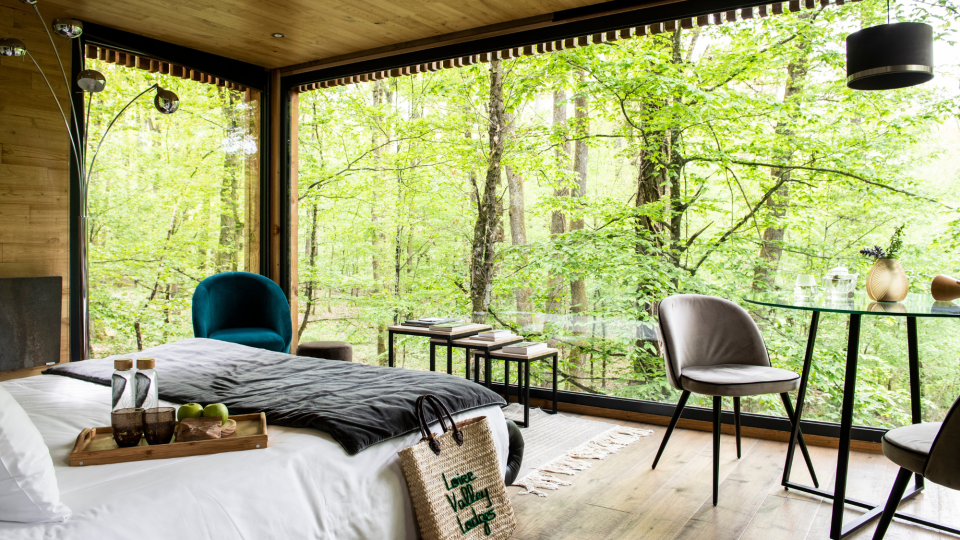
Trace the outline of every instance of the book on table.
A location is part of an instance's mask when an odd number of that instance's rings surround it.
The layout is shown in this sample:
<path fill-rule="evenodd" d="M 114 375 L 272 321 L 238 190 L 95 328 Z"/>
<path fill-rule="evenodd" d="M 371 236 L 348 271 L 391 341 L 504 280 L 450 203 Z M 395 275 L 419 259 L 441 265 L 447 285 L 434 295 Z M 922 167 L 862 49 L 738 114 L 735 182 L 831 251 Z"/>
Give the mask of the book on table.
<path fill-rule="evenodd" d="M 548 347 L 546 343 L 538 342 L 528 342 L 524 341 L 516 344 L 505 346 L 500 350 L 504 353 L 522 355 L 529 355 L 546 350 Z"/>
<path fill-rule="evenodd" d="M 423 318 L 408 320 L 403 323 L 404 326 L 412 326 L 429 328 L 431 326 L 448 323 L 454 323 L 459 322 L 460 319 L 443 317 L 421 317 Z"/>
<path fill-rule="evenodd" d="M 465 322 L 448 322 L 446 323 L 436 324 L 429 326 L 429 330 L 434 331 L 452 333 L 469 326 L 473 326 L 473 323 Z"/>
<path fill-rule="evenodd" d="M 517 337 L 511 330 L 493 330 L 481 332 L 472 338 L 477 340 L 494 342 Z"/>

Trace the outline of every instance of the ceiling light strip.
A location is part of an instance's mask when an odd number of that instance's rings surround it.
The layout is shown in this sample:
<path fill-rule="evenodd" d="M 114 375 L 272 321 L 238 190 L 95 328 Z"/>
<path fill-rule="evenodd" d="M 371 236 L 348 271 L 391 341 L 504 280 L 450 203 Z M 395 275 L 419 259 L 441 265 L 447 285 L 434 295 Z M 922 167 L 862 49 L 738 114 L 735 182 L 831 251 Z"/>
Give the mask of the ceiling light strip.
<path fill-rule="evenodd" d="M 783 14 L 825 8 L 830 5 L 840 5 L 861 0 L 786 0 L 756 7 L 743 8 L 722 12 L 628 28 L 589 35 L 468 56 L 334 79 L 298 86 L 296 90 L 301 92 L 397 77 L 430 72 L 488 62 L 494 59 L 502 60 L 548 53 L 651 35 L 674 32 L 678 29 L 691 29 Z"/>

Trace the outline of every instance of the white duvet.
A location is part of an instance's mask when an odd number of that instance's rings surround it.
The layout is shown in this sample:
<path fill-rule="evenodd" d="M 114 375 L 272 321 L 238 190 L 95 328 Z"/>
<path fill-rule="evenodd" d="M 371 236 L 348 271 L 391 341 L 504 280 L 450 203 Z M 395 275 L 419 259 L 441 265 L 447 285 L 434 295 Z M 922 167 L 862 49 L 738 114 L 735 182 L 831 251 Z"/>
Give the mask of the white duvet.
<path fill-rule="evenodd" d="M 62 501 L 74 512 L 66 523 L 26 524 L 0 522 L 0 539 L 148 540 L 153 539 L 370 539 L 417 538 L 417 526 L 396 452 L 417 442 L 420 434 L 405 435 L 372 446 L 351 457 L 329 435 L 312 429 L 269 426 L 269 448 L 202 456 L 70 468 L 67 458 L 82 428 L 109 425 L 110 388 L 61 376 L 43 375 L 0 383 L 19 401 L 43 436 L 53 458 Z M 491 406 L 455 415 L 457 421 L 481 415 L 489 418 L 503 474 L 509 445 L 504 420 L 500 407 Z"/>

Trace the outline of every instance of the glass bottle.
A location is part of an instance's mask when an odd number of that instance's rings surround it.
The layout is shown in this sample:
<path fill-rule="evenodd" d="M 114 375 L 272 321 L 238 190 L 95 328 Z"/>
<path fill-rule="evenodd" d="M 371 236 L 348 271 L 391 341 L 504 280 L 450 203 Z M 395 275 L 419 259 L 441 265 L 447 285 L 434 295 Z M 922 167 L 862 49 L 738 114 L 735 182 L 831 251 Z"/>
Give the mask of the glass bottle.
<path fill-rule="evenodd" d="M 135 388 L 136 386 L 135 373 L 133 369 L 133 360 L 128 358 L 118 359 L 114 361 L 115 370 L 112 376 L 112 410 L 135 408 Z"/>
<path fill-rule="evenodd" d="M 141 358 L 137 360 L 136 385 L 136 408 L 153 409 L 159 407 L 158 396 L 157 377 L 154 358 Z"/>

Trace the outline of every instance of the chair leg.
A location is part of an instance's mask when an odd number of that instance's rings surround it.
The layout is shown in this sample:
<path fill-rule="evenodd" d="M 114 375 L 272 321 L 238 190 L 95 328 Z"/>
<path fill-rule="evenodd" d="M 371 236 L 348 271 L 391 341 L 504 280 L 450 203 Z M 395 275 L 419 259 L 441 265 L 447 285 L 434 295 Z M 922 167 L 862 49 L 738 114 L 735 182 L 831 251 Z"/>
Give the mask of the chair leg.
<path fill-rule="evenodd" d="M 677 424 L 686 403 L 690 395 L 690 391 L 683 391 L 676 408 L 673 416 L 670 422 L 659 449 L 652 466 L 652 469 L 655 469 L 668 441 L 672 434 Z"/>
<path fill-rule="evenodd" d="M 819 488 L 819 483 L 815 472 L 811 458 L 803 437 L 802 430 L 798 430 L 798 442 L 803 456 L 815 487 Z M 791 423 L 800 421 L 796 419 L 794 410 L 788 394 L 786 393 L 782 393 L 781 398 Z"/>
<path fill-rule="evenodd" d="M 736 438 L 737 458 L 741 459 L 741 408 L 740 397 L 733 397 L 734 408 L 735 428 Z"/>
<path fill-rule="evenodd" d="M 716 506 L 718 501 L 719 465 L 721 416 L 722 398 L 719 396 L 714 396 L 713 399 L 713 505 Z"/>
<path fill-rule="evenodd" d="M 878 522 L 873 539 L 876 540 L 882 540 L 894 516 L 911 477 L 913 473 L 905 468 L 901 468 L 896 478 L 889 497 L 882 514 Z"/>

